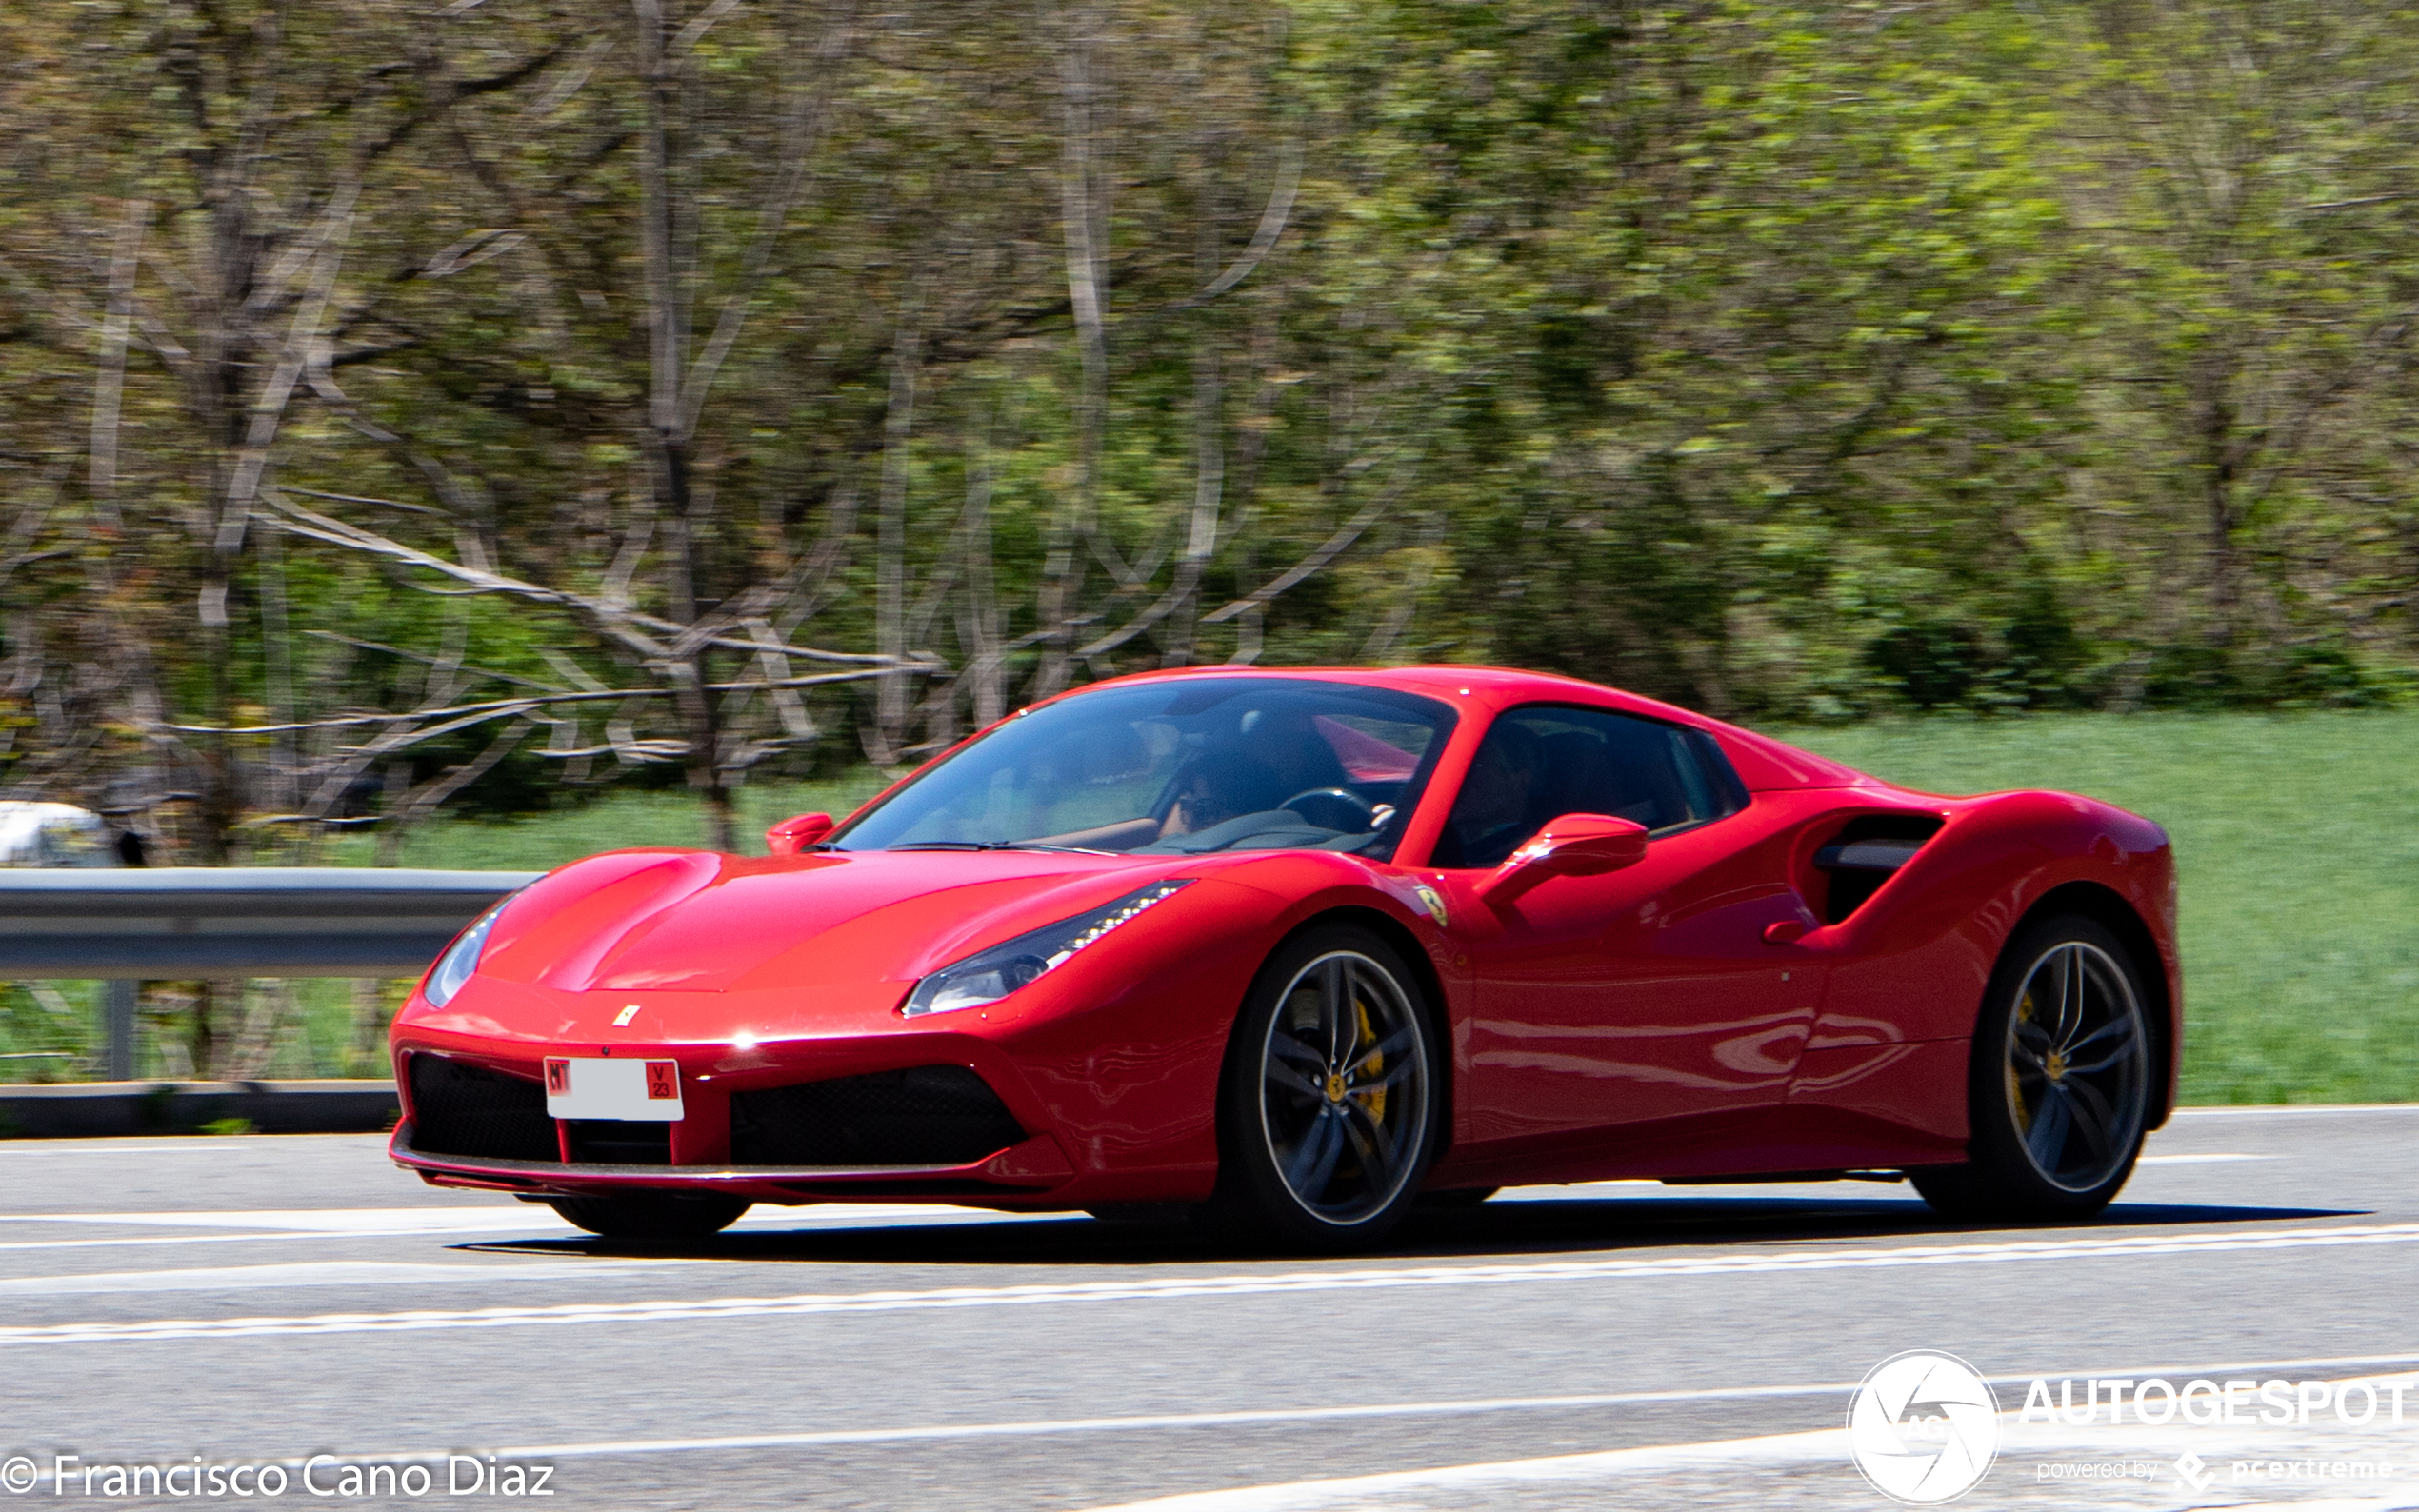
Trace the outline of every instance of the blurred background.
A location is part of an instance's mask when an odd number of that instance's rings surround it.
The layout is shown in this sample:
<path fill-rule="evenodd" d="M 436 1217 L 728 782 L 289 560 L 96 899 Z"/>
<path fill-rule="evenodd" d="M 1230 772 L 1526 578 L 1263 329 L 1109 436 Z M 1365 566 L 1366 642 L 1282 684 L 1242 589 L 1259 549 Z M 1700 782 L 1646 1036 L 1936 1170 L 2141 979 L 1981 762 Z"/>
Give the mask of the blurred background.
<path fill-rule="evenodd" d="M 2040 785 L 2092 791 L 2169 824 L 2184 862 L 2190 1101 L 2397 1100 L 2419 1069 L 2419 11 L 2346 0 L 2079 4 L 816 3 L 802 0 L 100 0 L 0 6 L 0 804 L 10 861 L 533 868 L 634 842 L 756 849 L 770 819 L 850 806 L 948 742 L 1041 695 L 1147 666 L 1482 661 L 1572 672 L 1773 731 L 1901 782 L 1950 790 Z M 379 1075 L 393 983 L 146 984 L 143 1076 Z M 44 982 L 0 994 L 0 1082 L 90 1077 L 97 985 Z"/>

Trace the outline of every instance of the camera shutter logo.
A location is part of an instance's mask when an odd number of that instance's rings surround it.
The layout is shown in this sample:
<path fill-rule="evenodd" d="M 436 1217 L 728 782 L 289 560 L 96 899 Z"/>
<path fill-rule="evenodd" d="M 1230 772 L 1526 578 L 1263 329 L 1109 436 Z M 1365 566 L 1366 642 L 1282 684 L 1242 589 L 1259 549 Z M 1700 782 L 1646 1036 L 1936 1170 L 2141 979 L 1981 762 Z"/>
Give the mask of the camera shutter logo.
<path fill-rule="evenodd" d="M 1956 1357 L 1930 1351 L 1909 1351 L 1885 1360 L 1864 1378 L 1851 1400 L 1848 1424 L 1851 1453 L 1858 1469 L 1875 1488 L 1893 1500 L 1913 1504 L 1938 1504 L 1957 1499 L 1979 1482 L 1996 1457 L 2000 1408 L 1983 1376 Z"/>

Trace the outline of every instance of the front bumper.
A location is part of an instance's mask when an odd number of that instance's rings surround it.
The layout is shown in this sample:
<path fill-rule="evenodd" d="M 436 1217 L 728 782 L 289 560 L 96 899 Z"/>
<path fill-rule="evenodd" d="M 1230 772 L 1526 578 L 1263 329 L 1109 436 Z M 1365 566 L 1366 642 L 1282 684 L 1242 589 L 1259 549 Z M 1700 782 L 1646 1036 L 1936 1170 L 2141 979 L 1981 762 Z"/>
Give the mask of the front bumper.
<path fill-rule="evenodd" d="M 399 1165 L 417 1171 L 430 1184 L 537 1196 L 595 1196 L 640 1191 L 674 1190 L 743 1197 L 750 1202 L 792 1204 L 824 1201 L 942 1202 L 969 1205 L 1031 1205 L 1076 1175 L 1050 1135 L 1035 1135 L 983 1161 L 964 1165 L 741 1166 L 521 1161 L 423 1152 L 412 1147 L 413 1126 L 407 1122 L 396 1128 L 390 1154 Z"/>
<path fill-rule="evenodd" d="M 684 1119 L 674 1124 L 554 1119 L 548 1114 L 539 1063 L 414 1045 L 398 1058 L 407 1115 L 390 1141 L 390 1157 L 433 1184 L 546 1196 L 607 1195 L 635 1190 L 711 1191 L 771 1204 L 868 1199 L 1042 1205 L 1078 1174 L 1050 1132 L 1037 1132 L 1030 1105 L 1020 1118 L 997 1093 L 994 1079 L 961 1062 L 883 1066 L 767 1064 L 738 1078 L 689 1071 Z"/>

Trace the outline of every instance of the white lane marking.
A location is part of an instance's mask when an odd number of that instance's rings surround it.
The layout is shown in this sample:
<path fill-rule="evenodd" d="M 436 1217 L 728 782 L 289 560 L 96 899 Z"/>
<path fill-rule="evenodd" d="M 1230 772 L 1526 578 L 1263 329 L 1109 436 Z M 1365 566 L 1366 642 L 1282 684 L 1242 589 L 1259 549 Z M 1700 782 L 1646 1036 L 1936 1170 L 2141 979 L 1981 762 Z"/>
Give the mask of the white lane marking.
<path fill-rule="evenodd" d="M 2394 1113 L 2419 1112 L 2419 1103 L 2360 1104 L 2288 1104 L 2197 1106 L 2179 1107 L 2173 1110 L 2173 1117 L 2246 1117 Z"/>
<path fill-rule="evenodd" d="M 711 1262 L 678 1259 L 646 1260 L 598 1259 L 571 1263 L 444 1263 L 359 1261 L 303 1262 L 243 1266 L 51 1275 L 0 1279 L 0 1297 L 253 1289 L 334 1285 L 459 1284 L 488 1282 L 590 1278 Z"/>
<path fill-rule="evenodd" d="M 1290 1512 L 1344 1504 L 1406 1508 L 1405 1493 L 1590 1481 L 1629 1473 L 1734 1466 L 1749 1462 L 1849 1462 L 1849 1435 L 1845 1427 L 1761 1437 L 1631 1448 L 1180 1494 L 1120 1504 L 1095 1512 Z"/>
<path fill-rule="evenodd" d="M 1413 1512 L 1427 1493 L 1451 1493 L 1516 1485 L 1597 1481 L 1639 1473 L 1762 1464 L 1829 1464 L 1844 1472 L 1850 1456 L 1847 1429 L 1834 1429 L 1609 1450 L 1175 1494 L 1095 1508 L 1090 1512 L 1308 1512 L 1335 1507 Z M 2187 1451 L 2207 1451 L 2211 1458 L 2299 1460 L 2307 1455 L 2398 1455 L 2403 1437 L 2395 1430 L 2355 1429 L 2346 1433 L 2247 1425 L 2214 1444 L 2206 1429 L 2175 1425 L 2026 1423 L 2016 1409 L 2001 1412 L 2000 1477 L 2020 1473 L 2023 1463 L 2054 1458 L 2169 1460 Z M 2210 1505 L 2178 1479 L 2164 1483 L 2129 1482 L 2129 1502 L 2145 1506 L 2179 1508 Z M 2269 1507 L 2377 1509 L 2419 1505 L 2409 1492 L 2376 1501 L 2328 1500 L 2261 1504 Z M 2372 1385 L 2408 1377 L 2367 1377 Z"/>
<path fill-rule="evenodd" d="M 292 1231 L 386 1233 L 453 1232 L 469 1228 L 514 1229 L 530 1225 L 557 1226 L 562 1221 L 545 1204 L 512 1204 L 370 1208 L 190 1210 L 117 1212 L 0 1213 L 0 1223 L 27 1223 L 284 1229 Z M 1013 1214 L 945 1204 L 829 1203 L 789 1207 L 762 1204 L 735 1226 L 778 1228 L 807 1221 L 875 1222 L 909 1217 L 933 1217 L 958 1221 L 987 1221 L 1036 1217 L 1067 1219 L 1068 1213 Z"/>
<path fill-rule="evenodd" d="M 547 1459 L 928 1442 L 1010 1437 L 1037 1437 L 1315 1422 L 1363 1419 L 1432 1417 L 1831 1395 L 1844 1396 L 1854 1389 L 1854 1383 L 1451 1401 L 983 1423 L 662 1440 L 609 1441 L 501 1448 L 490 1451 L 500 1459 Z M 441 1458 L 443 1450 L 346 1458 L 348 1462 L 384 1462 Z"/>
<path fill-rule="evenodd" d="M 316 1234 L 333 1233 L 389 1235 L 461 1232 L 474 1230 L 562 1229 L 570 1226 L 550 1207 L 516 1203 L 510 1206 L 485 1205 L 358 1208 L 0 1214 L 0 1223 L 260 1229 Z"/>
<path fill-rule="evenodd" d="M 505 1461 L 914 1442 L 993 1438 L 1163 1431 L 1219 1426 L 1307 1424 L 1338 1420 L 1430 1417 L 1544 1410 L 1583 1410 L 1599 1407 L 1846 1395 L 1854 1383 L 1845 1383 L 1406 1403 L 1085 1419 L 1051 1420 L 655 1440 L 622 1440 L 501 1447 L 477 1451 Z M 2170 1379 L 2419 1362 L 2419 1354 L 2239 1362 L 2148 1369 L 2128 1365 L 2126 1374 Z M 364 1464 L 438 1462 L 458 1448 L 338 1454 L 341 1462 Z M 2119 1372 L 2049 1369 L 2035 1373 L 2048 1379 L 2110 1376 Z M 1993 1386 L 2020 1388 L 2033 1377 L 2023 1373 L 1991 1377 Z M 245 1462 L 280 1462 L 296 1471 L 303 1459 L 252 1455 Z"/>
<path fill-rule="evenodd" d="M 2180 1154 L 2145 1155 L 2138 1158 L 2136 1164 L 2185 1164 L 2228 1163 L 2270 1160 L 2278 1157 L 2263 1154 L 2234 1153 L 2184 1153 Z"/>
<path fill-rule="evenodd" d="M 500 1461 L 528 1461 L 697 1451 L 721 1451 L 1188 1429 L 1204 1427 L 1308 1423 L 1343 1420 L 1425 1416 L 1849 1393 L 1854 1384 L 1846 1383 L 1813 1386 L 1757 1387 L 1563 1397 L 1503 1399 L 1070 1420 L 654 1441 L 623 1441 L 505 1447 L 478 1452 Z M 336 1455 L 343 1464 L 440 1463 L 460 1449 Z M 245 1462 L 280 1463 L 298 1473 L 304 1459 L 260 1456 Z M 49 1469 L 38 1470 L 37 1485 L 51 1481 Z"/>
<path fill-rule="evenodd" d="M 17 1160 L 43 1157 L 118 1155 L 215 1155 L 223 1158 L 247 1147 L 214 1136 L 169 1144 L 103 1147 L 46 1147 L 46 1141 L 10 1141 L 6 1146 L 0 1146 L 0 1164 Z M 281 1141 L 293 1136 L 274 1136 Z"/>
<path fill-rule="evenodd" d="M 1847 1429 L 1826 1429 L 1789 1434 L 1632 1448 L 1183 1493 L 1093 1508 L 1090 1512 L 1313 1512 L 1322 1508 L 1345 1507 L 1410 1512 L 1421 1493 L 1464 1492 L 1510 1486 L 1598 1481 L 1642 1473 L 1738 1467 L 1745 1464 L 1829 1464 L 1845 1470 L 1850 1455 Z M 2165 1460 L 2182 1451 L 2209 1445 L 2188 1433 L 2109 1429 L 2094 1437 L 2074 1432 L 2030 1432 L 2009 1423 L 1999 1451 L 2002 1464 L 2042 1453 L 2081 1453 L 2097 1460 L 2134 1455 Z M 2406 1493 L 2374 1500 L 2333 1499 L 2236 1505 L 2236 1512 L 2291 1508 L 2298 1512 L 2384 1512 L 2419 1505 L 2419 1499 Z M 2169 1484 L 2138 1483 L 2134 1494 L 2157 1499 L 2137 1504 L 2176 1508 L 2209 1505 L 2179 1482 Z"/>
<path fill-rule="evenodd" d="M 756 1297 L 730 1297 L 528 1307 L 0 1326 L 0 1345 L 682 1321 L 1449 1286 L 1739 1275 L 1761 1273 L 2120 1258 L 2419 1243 L 2419 1224 L 2195 1234 L 2163 1234 L 2111 1239 L 1922 1245 L 1892 1249 L 1769 1250 L 1661 1258 L 1276 1273 L 1209 1274 L 1126 1281 Z"/>
<path fill-rule="evenodd" d="M 542 1204 L 499 1206 L 432 1206 L 370 1209 L 190 1210 L 130 1213 L 0 1214 L 0 1224 L 14 1223 L 97 1226 L 234 1228 L 275 1231 L 170 1238 L 141 1237 L 0 1242 L 0 1251 L 208 1243 L 283 1238 L 298 1241 L 362 1238 L 530 1233 L 533 1238 L 559 1239 L 571 1227 Z M 827 1204 L 795 1208 L 766 1206 L 734 1225 L 734 1231 L 768 1232 L 849 1226 L 918 1226 L 945 1223 L 1000 1223 L 1069 1218 L 1067 1214 L 1011 1214 L 937 1204 Z"/>
<path fill-rule="evenodd" d="M 2227 1512 L 2405 1512 L 2419 1505 L 2419 1496 L 2406 1494 L 2371 1499 L 2349 1499 L 2335 1498 L 2234 1504 Z"/>
<path fill-rule="evenodd" d="M 355 1241 L 382 1236 L 352 1231 L 279 1231 L 200 1235 L 150 1236 L 135 1238 L 23 1241 L 0 1243 L 0 1252 L 259 1242 Z M 495 1230 L 484 1226 L 462 1230 L 433 1229 L 411 1231 L 423 1236 L 455 1233 L 492 1234 Z M 559 1240 L 560 1234 L 550 1233 L 542 1237 Z"/>

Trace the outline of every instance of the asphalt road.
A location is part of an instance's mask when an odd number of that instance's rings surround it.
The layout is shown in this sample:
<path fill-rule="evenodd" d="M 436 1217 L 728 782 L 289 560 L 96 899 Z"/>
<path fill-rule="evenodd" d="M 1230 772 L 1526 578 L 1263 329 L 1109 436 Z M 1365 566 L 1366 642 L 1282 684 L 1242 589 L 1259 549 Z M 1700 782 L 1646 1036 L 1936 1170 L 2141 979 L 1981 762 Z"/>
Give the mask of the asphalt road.
<path fill-rule="evenodd" d="M 2419 1379 L 2418 1108 L 2189 1111 L 2159 1135 L 2123 1201 L 2093 1224 L 2021 1232 L 1944 1225 L 1902 1186 L 1671 1187 L 1633 1184 L 1510 1191 L 1472 1212 L 1425 1219 L 1383 1254 L 1329 1262 L 1223 1252 L 1137 1226 L 939 1208 L 762 1208 L 716 1241 L 653 1253 L 579 1236 L 541 1206 L 428 1188 L 386 1164 L 377 1140 L 344 1136 L 0 1144 L 0 1500 L 107 1499 L 110 1466 L 279 1464 L 288 1504 L 494 1504 L 507 1467 L 575 1507 L 1085 1509 L 1169 1499 L 1184 1512 L 1326 1508 L 1888 1506 L 1851 1465 L 1844 1419 L 1854 1383 L 1900 1350 L 1947 1350 L 1990 1376 L 2004 1417 L 1996 1463 L 1959 1505 L 2103 1508 L 2303 1503 L 2419 1507 L 2419 1389 L 2397 1425 L 2385 1406 L 2358 1426 L 2319 1405 L 2303 1425 L 2022 1422 L 2029 1377 L 2090 1397 L 2089 1379 L 2368 1381 L 2381 1404 Z M 122 1505 L 260 1499 L 116 1496 Z"/>

